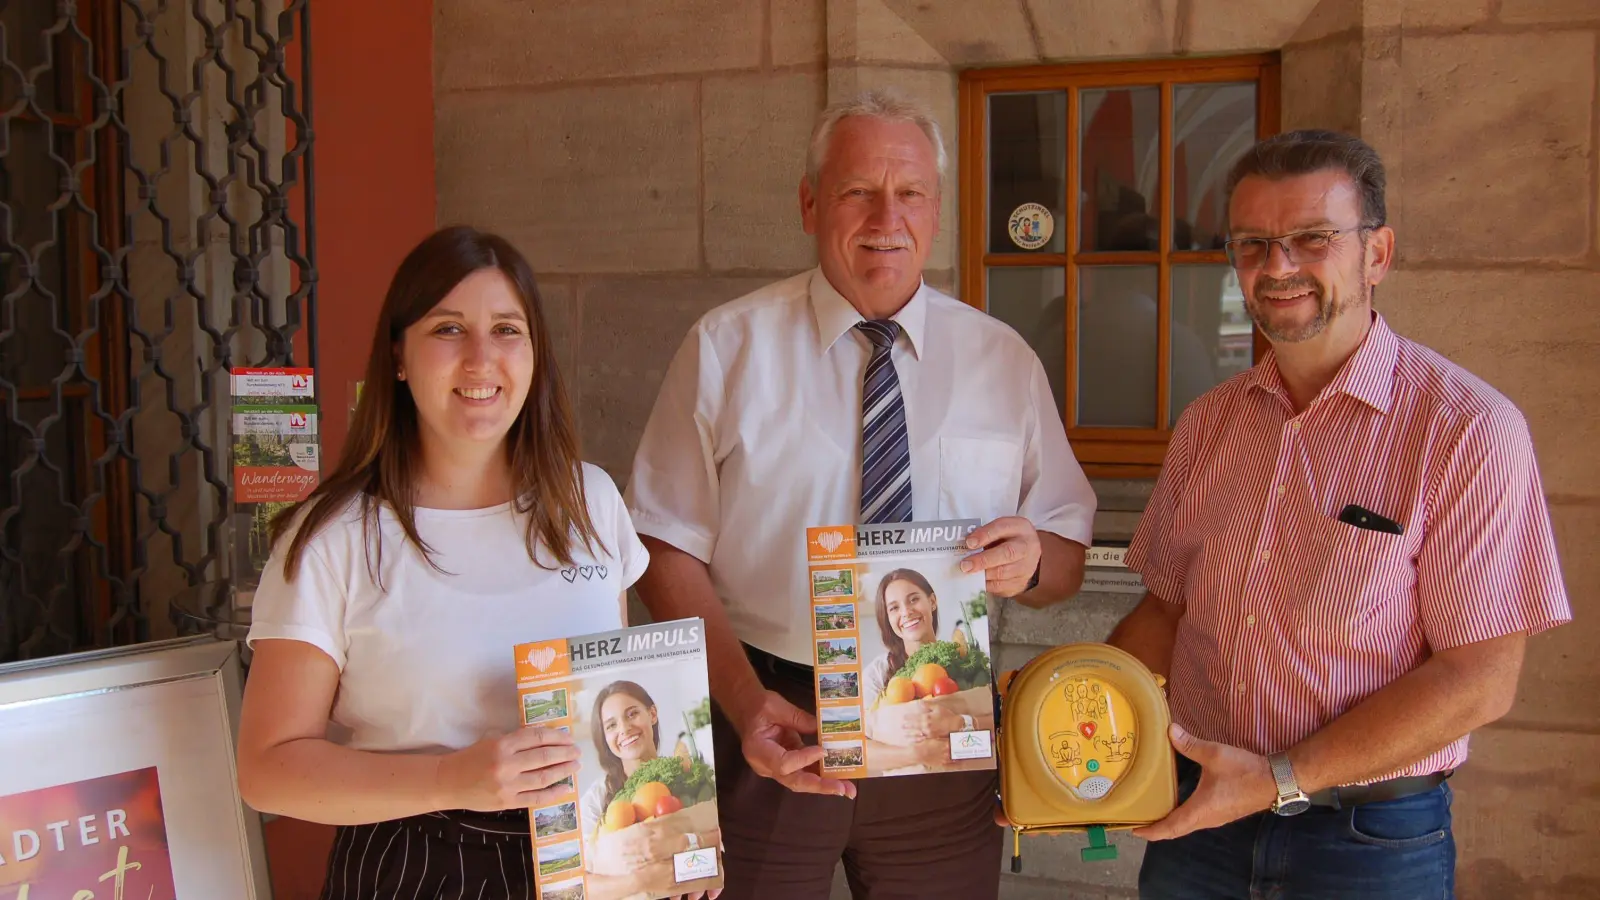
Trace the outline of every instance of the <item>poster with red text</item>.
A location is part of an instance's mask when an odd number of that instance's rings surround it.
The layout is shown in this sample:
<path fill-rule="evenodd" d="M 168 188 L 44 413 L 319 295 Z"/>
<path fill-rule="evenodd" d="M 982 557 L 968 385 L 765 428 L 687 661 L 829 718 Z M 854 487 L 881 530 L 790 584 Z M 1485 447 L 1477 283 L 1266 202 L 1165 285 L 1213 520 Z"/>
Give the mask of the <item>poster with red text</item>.
<path fill-rule="evenodd" d="M 149 767 L 0 797 L 0 900 L 176 900 L 157 768 Z"/>

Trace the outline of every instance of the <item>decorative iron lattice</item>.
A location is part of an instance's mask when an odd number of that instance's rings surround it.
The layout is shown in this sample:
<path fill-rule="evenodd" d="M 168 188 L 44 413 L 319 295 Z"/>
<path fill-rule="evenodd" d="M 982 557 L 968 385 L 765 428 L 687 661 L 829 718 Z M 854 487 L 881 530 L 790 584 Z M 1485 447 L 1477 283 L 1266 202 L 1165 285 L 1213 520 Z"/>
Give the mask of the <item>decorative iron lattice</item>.
<path fill-rule="evenodd" d="M 0 0 L 0 663 L 151 640 L 185 630 L 169 610 L 185 592 L 228 581 L 232 556 L 227 374 L 232 366 L 315 365 L 315 264 L 308 0 Z"/>

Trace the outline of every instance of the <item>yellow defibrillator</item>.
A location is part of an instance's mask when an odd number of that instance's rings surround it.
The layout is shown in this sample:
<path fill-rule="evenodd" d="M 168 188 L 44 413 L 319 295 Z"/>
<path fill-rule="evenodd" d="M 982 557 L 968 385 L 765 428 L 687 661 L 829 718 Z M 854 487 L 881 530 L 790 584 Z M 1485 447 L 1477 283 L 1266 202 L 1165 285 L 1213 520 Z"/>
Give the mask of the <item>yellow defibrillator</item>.
<path fill-rule="evenodd" d="M 1125 651 L 1104 643 L 1074 643 L 1053 648 L 1000 679 L 1001 714 L 999 731 L 1001 803 L 1014 831 L 1013 871 L 1020 871 L 1020 841 L 1022 834 L 1087 832 L 1091 844 L 1080 853 L 1085 861 L 1115 859 L 1116 848 L 1105 843 L 1105 830 L 1132 828 L 1158 821 L 1172 811 L 1178 801 L 1175 757 L 1168 735 L 1170 716 L 1163 679 Z"/>

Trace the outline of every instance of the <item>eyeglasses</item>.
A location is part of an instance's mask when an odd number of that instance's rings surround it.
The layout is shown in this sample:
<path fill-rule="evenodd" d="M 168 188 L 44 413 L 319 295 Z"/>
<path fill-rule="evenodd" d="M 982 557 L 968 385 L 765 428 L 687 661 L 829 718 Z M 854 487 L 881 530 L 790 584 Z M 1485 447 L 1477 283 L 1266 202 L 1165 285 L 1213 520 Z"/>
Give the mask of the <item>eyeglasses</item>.
<path fill-rule="evenodd" d="M 1370 229 L 1364 226 L 1348 229 L 1317 230 L 1305 231 L 1275 237 L 1238 239 L 1226 241 L 1224 246 L 1229 262 L 1237 269 L 1254 269 L 1266 265 L 1270 258 L 1271 248 L 1275 245 L 1282 247 L 1289 262 L 1294 265 L 1320 261 L 1326 258 L 1335 243 L 1335 237 L 1342 234 L 1363 232 Z"/>

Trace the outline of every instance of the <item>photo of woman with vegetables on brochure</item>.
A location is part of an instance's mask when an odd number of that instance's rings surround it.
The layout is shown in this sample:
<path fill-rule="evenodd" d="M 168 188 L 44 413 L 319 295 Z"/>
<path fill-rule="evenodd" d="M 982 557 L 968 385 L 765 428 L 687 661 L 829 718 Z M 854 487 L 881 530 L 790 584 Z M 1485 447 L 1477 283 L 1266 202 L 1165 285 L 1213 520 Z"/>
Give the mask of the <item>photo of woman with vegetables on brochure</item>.
<path fill-rule="evenodd" d="M 863 720 L 868 776 L 995 767 L 995 757 L 952 759 L 951 733 L 985 732 L 992 737 L 994 726 L 991 666 L 983 647 L 957 621 L 962 618 L 955 598 L 942 599 L 928 578 L 916 569 L 897 568 L 882 574 L 870 573 L 864 586 L 875 596 L 876 629 L 871 622 L 862 622 L 863 683 L 866 711 Z"/>
<path fill-rule="evenodd" d="M 592 715 L 588 726 L 593 746 L 583 748 L 579 773 L 581 818 L 588 880 L 588 900 L 608 900 L 632 896 L 655 885 L 674 884 L 674 856 L 689 850 L 720 847 L 720 830 L 716 827 L 714 769 L 701 753 L 709 753 L 709 706 L 701 713 L 700 697 L 690 709 L 665 710 L 645 688 L 635 681 L 619 680 L 604 684 L 585 707 Z M 662 755 L 662 734 L 678 735 L 671 754 Z M 666 686 L 657 687 L 665 697 L 677 702 L 686 699 Z"/>

